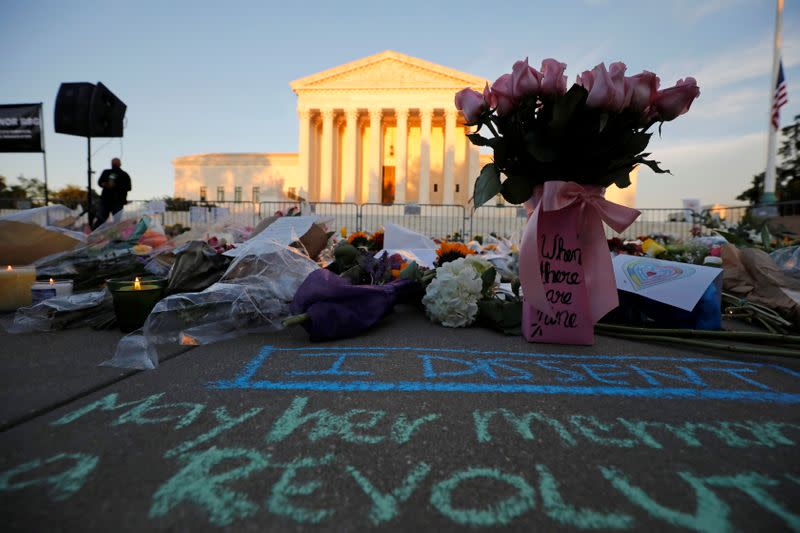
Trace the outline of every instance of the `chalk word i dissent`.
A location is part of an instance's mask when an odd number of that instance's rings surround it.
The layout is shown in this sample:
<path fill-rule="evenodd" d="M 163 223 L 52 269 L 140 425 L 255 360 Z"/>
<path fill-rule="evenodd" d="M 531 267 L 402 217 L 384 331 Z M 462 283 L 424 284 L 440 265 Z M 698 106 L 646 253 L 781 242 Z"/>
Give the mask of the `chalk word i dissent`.
<path fill-rule="evenodd" d="M 559 394 L 651 398 L 736 400 L 789 404 L 800 403 L 800 372 L 777 364 L 747 362 L 715 358 L 671 357 L 620 355 L 584 355 L 496 352 L 399 347 L 326 347 L 282 348 L 264 346 L 234 379 L 211 382 L 208 388 L 219 389 L 302 390 L 307 391 L 372 391 Z"/>

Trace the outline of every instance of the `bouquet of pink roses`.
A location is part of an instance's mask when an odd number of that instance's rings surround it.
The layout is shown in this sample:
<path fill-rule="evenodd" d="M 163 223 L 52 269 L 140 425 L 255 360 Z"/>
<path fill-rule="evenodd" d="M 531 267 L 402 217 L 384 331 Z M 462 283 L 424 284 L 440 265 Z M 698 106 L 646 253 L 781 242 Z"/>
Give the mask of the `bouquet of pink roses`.
<path fill-rule="evenodd" d="M 630 185 L 628 175 L 635 165 L 644 164 L 660 174 L 666 172 L 645 151 L 652 134 L 648 131 L 654 124 L 672 120 L 687 112 L 700 91 L 694 78 L 688 77 L 678 81 L 676 86 L 659 90 L 659 77 L 648 70 L 630 77 L 625 76 L 626 66 L 623 62 L 612 63 L 608 68 L 602 63 L 578 76 L 575 84 L 567 90 L 566 64 L 545 58 L 539 71 L 529 65 L 527 60 L 515 62 L 511 73 L 502 75 L 482 94 L 470 89 L 461 90 L 455 97 L 456 107 L 463 112 L 468 124 L 479 128 L 467 136 L 474 145 L 492 147 L 495 160 L 483 168 L 475 183 L 474 205 L 478 207 L 499 193 L 510 203 L 523 203 L 531 197 L 535 186 L 548 181 L 562 181 L 604 187 L 614 183 L 621 187 Z M 479 133 L 483 125 L 492 133 L 490 138 Z M 507 178 L 501 182 L 501 172 Z"/>

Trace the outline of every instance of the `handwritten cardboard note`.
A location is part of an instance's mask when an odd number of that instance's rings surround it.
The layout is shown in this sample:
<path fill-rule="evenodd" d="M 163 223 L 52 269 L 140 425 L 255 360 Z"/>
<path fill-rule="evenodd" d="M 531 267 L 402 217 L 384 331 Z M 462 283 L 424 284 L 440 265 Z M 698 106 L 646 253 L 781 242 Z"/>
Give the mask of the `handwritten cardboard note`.
<path fill-rule="evenodd" d="M 588 300 L 582 252 L 579 235 L 579 206 L 571 206 L 558 211 L 541 212 L 539 216 L 537 244 L 540 258 L 539 266 L 546 298 L 552 307 L 552 311 L 534 308 L 526 298 L 523 303 L 523 319 L 522 327 L 525 338 L 531 342 L 567 344 L 593 344 L 593 325 Z"/>

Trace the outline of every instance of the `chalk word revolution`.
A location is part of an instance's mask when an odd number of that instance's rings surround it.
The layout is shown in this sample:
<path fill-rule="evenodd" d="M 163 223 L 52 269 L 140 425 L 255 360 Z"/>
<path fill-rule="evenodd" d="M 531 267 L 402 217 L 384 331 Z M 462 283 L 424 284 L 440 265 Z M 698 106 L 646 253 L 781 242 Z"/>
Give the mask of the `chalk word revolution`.
<path fill-rule="evenodd" d="M 714 358 L 547 354 L 395 347 L 330 347 L 280 348 L 265 345 L 234 379 L 212 382 L 208 386 L 214 389 L 248 389 L 326 391 L 419 391 L 440 392 L 595 395 L 653 398 L 730 400 L 791 404 L 800 403 L 800 372 L 776 364 L 747 362 Z"/>

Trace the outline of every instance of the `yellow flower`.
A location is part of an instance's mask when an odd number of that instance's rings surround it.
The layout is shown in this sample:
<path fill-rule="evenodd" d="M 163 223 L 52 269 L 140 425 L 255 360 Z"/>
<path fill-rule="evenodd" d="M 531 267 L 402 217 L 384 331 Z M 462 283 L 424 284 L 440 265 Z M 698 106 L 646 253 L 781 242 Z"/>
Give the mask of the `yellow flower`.
<path fill-rule="evenodd" d="M 456 242 L 452 243 L 446 241 L 441 243 L 440 248 L 436 251 L 437 255 L 437 265 L 440 266 L 448 262 L 477 253 L 461 243 Z"/>
<path fill-rule="evenodd" d="M 346 226 L 342 226 L 340 229 L 340 233 L 342 238 L 347 238 L 347 230 Z"/>

